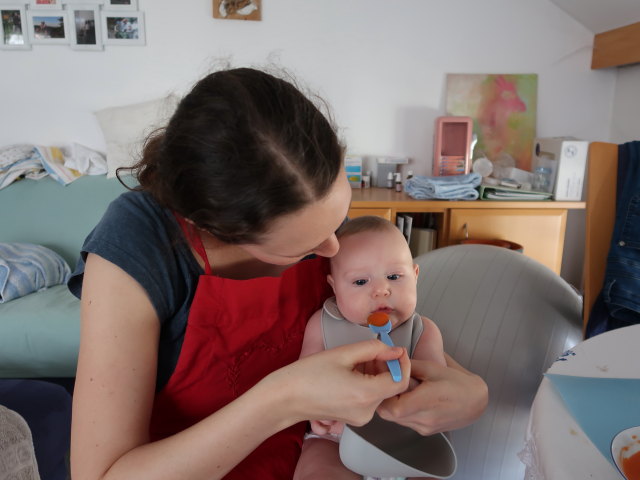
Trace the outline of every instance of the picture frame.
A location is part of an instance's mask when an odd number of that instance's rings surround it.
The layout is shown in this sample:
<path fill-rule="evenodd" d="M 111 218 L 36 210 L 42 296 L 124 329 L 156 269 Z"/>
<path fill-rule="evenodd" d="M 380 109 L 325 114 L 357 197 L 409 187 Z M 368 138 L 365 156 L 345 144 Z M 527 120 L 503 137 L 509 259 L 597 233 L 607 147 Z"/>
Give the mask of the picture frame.
<path fill-rule="evenodd" d="M 69 10 L 70 9 L 77 9 L 78 6 L 89 5 L 99 8 L 104 4 L 104 0 L 64 0 L 64 8 Z"/>
<path fill-rule="evenodd" d="M 27 16 L 29 35 L 30 40 L 32 44 L 70 44 L 69 37 L 68 18 L 64 10 L 55 11 L 49 10 L 34 10 L 28 9 Z"/>
<path fill-rule="evenodd" d="M 261 0 L 213 0 L 213 17 L 217 19 L 245 20 L 256 21 L 261 21 L 262 17 L 262 9 Z"/>
<path fill-rule="evenodd" d="M 145 45 L 144 13 L 140 11 L 117 10 L 111 11 L 102 11 L 102 17 L 103 39 L 104 43 L 110 45 Z"/>
<path fill-rule="evenodd" d="M 94 4 L 74 4 L 67 7 L 68 11 L 70 38 L 70 44 L 72 49 L 79 50 L 103 50 L 102 24 L 99 7 Z"/>
<path fill-rule="evenodd" d="M 138 11 L 137 0 L 105 0 L 103 7 L 104 10 L 129 10 Z"/>
<path fill-rule="evenodd" d="M 47 9 L 52 9 L 63 10 L 63 0 L 30 0 L 29 3 L 30 8 L 42 10 Z"/>
<path fill-rule="evenodd" d="M 23 50 L 30 49 L 31 47 L 26 16 L 26 9 L 24 4 L 18 5 L 0 4 L 0 15 L 1 19 L 0 28 L 1 39 L 0 48 L 5 49 L 12 49 Z"/>

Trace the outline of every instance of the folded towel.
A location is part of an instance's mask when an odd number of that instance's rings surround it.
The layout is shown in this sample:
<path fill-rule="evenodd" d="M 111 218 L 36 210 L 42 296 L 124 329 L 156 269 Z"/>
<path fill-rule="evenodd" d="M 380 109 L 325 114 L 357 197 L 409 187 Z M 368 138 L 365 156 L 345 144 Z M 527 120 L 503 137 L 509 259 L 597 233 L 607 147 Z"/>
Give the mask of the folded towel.
<path fill-rule="evenodd" d="M 64 156 L 62 150 L 57 147 L 52 147 L 36 146 L 35 151 L 39 156 L 43 166 L 52 178 L 62 185 L 67 185 L 78 178 L 83 175 L 79 171 L 65 167 L 64 164 Z"/>
<path fill-rule="evenodd" d="M 57 253 L 43 246 L 26 243 L 0 243 L 0 303 L 4 303 L 9 301 L 46 288 L 52 286 L 66 283 L 71 273 L 69 265 Z"/>
<path fill-rule="evenodd" d="M 463 175 L 443 176 L 435 176 L 431 177 L 423 176 L 415 176 L 405 181 L 404 189 L 407 194 L 413 198 L 418 199 L 437 199 L 460 200 L 475 200 L 480 196 L 476 188 L 481 184 L 482 176 L 476 172 Z"/>
<path fill-rule="evenodd" d="M 32 155 L 34 146 L 29 144 L 16 144 L 0 148 L 0 170 L 7 168 L 16 162 L 30 158 Z"/>
<path fill-rule="evenodd" d="M 0 189 L 4 188 L 20 177 L 24 177 L 34 179 L 38 179 L 45 175 L 46 175 L 39 157 L 35 156 L 19 160 L 18 160 L 4 168 L 0 169 Z"/>
<path fill-rule="evenodd" d="M 62 185 L 66 185 L 83 175 L 103 175 L 107 173 L 107 166 L 105 158 L 101 153 L 79 144 L 75 143 L 66 153 L 60 148 L 19 144 L 6 147 L 0 147 L 0 189 L 4 188 L 16 180 L 24 177 L 37 180 L 45 176 L 50 176 Z"/>
<path fill-rule="evenodd" d="M 64 166 L 68 168 L 76 170 L 84 175 L 106 175 L 108 170 L 106 160 L 103 154 L 99 152 L 77 143 L 73 143 L 70 150 L 64 152 L 65 156 Z"/>

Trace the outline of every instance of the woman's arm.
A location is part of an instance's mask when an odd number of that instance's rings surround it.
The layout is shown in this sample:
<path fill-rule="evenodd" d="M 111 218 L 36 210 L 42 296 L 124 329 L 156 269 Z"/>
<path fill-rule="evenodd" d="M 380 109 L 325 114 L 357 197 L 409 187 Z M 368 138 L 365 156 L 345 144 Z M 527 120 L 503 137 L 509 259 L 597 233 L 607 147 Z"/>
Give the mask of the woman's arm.
<path fill-rule="evenodd" d="M 89 254 L 85 270 L 81 308 L 81 343 L 74 399 L 71 460 L 73 478 L 88 480 L 119 478 L 152 479 L 187 478 L 191 480 L 221 478 L 269 436 L 295 423 L 310 418 L 329 418 L 361 425 L 369 420 L 380 401 L 406 389 L 406 383 L 394 383 L 389 375 L 366 375 L 357 372 L 354 365 L 376 359 L 400 358 L 404 376 L 408 377 L 410 367 L 408 359 L 401 349 L 391 349 L 374 340 L 312 355 L 270 374 L 238 399 L 186 430 L 166 439 L 149 444 L 148 428 L 155 390 L 159 322 L 153 306 L 141 286 L 120 268 L 98 256 Z"/>
<path fill-rule="evenodd" d="M 409 427 L 424 435 L 462 428 L 478 419 L 486 409 L 488 402 L 488 387 L 482 378 L 465 369 L 445 353 L 447 367 L 430 361 L 412 360 L 411 376 L 421 382 L 415 389 L 395 397 L 385 400 L 377 410 L 381 417 Z"/>

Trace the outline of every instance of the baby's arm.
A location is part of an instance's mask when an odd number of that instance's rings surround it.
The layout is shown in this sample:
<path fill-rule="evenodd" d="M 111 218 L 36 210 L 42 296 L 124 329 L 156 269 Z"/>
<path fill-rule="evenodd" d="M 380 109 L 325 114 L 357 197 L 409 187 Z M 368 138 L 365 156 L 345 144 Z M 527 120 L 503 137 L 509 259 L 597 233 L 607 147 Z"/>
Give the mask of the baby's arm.
<path fill-rule="evenodd" d="M 323 334 L 321 324 L 321 320 L 322 310 L 317 310 L 312 316 L 307 323 L 304 336 L 300 357 L 303 358 L 310 355 L 325 350 L 324 345 Z"/>
<path fill-rule="evenodd" d="M 446 366 L 446 362 L 443 345 L 442 335 L 439 329 L 435 323 L 427 317 L 421 316 L 424 328 L 421 336 L 416 345 L 412 358 L 420 360 L 427 360 L 435 362 L 443 366 Z"/>

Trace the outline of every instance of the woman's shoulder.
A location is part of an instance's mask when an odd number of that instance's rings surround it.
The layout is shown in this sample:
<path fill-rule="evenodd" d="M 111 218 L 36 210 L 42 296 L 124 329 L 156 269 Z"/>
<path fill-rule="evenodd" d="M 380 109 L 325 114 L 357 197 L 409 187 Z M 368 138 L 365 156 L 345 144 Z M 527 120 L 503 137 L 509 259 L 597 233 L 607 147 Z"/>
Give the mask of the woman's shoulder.
<path fill-rule="evenodd" d="M 159 217 L 166 216 L 168 211 L 159 205 L 157 201 L 147 192 L 135 190 L 131 190 L 121 194 L 110 203 L 105 214 L 106 217 L 112 217 L 125 219 L 131 216 L 135 216 L 143 218 L 152 217 Z"/>
<path fill-rule="evenodd" d="M 199 274 L 200 268 L 190 251 L 178 224 L 171 211 L 162 207 L 147 192 L 131 191 L 122 194 L 111 203 L 100 221 L 87 237 L 82 248 L 82 255 L 69 285 L 74 293 L 78 290 L 77 283 L 81 281 L 84 268 L 84 261 L 89 253 L 96 254 L 118 266 L 141 284 L 152 298 L 162 299 L 171 291 L 186 291 L 191 278 L 195 277 Z M 163 314 L 172 309 L 168 304 L 159 309 Z M 166 299 L 160 301 L 165 304 Z"/>
<path fill-rule="evenodd" d="M 165 243 L 171 237 L 173 242 L 181 237 L 178 224 L 172 212 L 160 205 L 150 194 L 140 191 L 129 191 L 122 194 L 111 202 L 95 228 L 95 232 L 99 234 L 102 238 L 114 240 L 120 238 L 129 237 L 128 241 L 135 243 L 139 241 L 146 242 L 160 240 Z"/>

